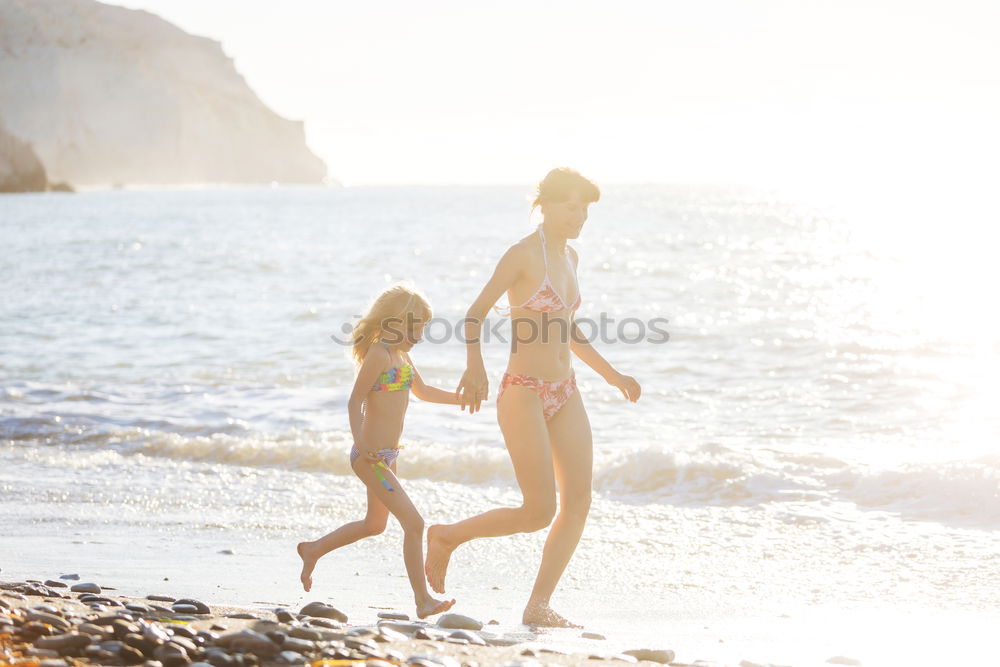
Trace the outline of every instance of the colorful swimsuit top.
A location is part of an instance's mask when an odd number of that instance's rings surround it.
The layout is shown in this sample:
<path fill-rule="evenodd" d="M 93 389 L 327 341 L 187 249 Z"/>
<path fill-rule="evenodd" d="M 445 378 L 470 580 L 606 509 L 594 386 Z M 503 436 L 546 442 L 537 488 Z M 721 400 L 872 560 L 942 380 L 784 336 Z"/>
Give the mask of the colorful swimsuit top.
<path fill-rule="evenodd" d="M 409 364 L 405 364 L 398 366 L 393 366 L 387 371 L 381 374 L 372 388 L 372 391 L 394 391 L 410 389 L 412 383 L 413 373 L 413 367 Z"/>
<path fill-rule="evenodd" d="M 542 225 L 538 225 L 538 231 L 541 241 L 541 246 L 545 273 L 541 284 L 532 296 L 517 307 L 539 312 L 552 312 L 566 310 L 576 310 L 582 302 L 582 297 L 579 293 L 575 302 L 571 306 L 557 293 L 548 275 L 548 270 L 545 236 Z M 505 314 L 499 308 L 493 307 L 498 312 Z"/>

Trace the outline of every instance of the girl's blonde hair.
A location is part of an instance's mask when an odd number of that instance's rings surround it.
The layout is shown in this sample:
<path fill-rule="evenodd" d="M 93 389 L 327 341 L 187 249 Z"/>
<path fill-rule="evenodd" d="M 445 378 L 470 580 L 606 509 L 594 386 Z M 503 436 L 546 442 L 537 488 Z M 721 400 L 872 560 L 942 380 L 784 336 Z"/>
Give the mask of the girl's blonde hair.
<path fill-rule="evenodd" d="M 382 339 L 387 330 L 387 326 L 394 327 L 388 330 L 395 333 L 401 333 L 406 330 L 401 325 L 409 321 L 419 320 L 426 324 L 432 317 L 432 310 L 426 298 L 415 289 L 406 285 L 394 285 L 376 297 L 360 320 L 355 324 L 352 335 L 353 344 L 352 355 L 358 366 L 363 362 L 372 344 Z"/>

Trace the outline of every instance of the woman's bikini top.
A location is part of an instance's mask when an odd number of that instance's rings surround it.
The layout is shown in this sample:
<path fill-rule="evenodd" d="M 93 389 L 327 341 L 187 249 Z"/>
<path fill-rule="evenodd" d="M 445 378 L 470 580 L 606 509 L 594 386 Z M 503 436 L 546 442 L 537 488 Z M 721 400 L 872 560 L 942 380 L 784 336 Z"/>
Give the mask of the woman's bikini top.
<path fill-rule="evenodd" d="M 582 297 L 579 293 L 575 302 L 569 307 L 566 302 L 556 291 L 548 275 L 546 244 L 543 228 L 539 224 L 538 231 L 541 242 L 541 248 L 545 270 L 542 282 L 534 294 L 521 304 L 515 307 L 523 308 L 538 312 L 552 312 L 564 310 L 576 310 L 582 302 Z M 510 307 L 505 314 L 500 308 L 494 306 L 495 311 L 505 315 L 509 313 Z"/>
<path fill-rule="evenodd" d="M 413 376 L 413 367 L 409 363 L 396 366 L 392 366 L 380 375 L 373 386 L 371 391 L 392 391 L 407 390 L 411 387 Z"/>

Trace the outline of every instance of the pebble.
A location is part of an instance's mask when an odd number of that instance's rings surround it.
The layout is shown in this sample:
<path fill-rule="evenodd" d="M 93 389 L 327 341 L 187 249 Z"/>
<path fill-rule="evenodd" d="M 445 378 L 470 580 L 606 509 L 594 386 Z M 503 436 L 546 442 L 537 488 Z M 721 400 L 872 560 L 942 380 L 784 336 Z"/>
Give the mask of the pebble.
<path fill-rule="evenodd" d="M 51 649 L 43 649 L 32 647 L 26 650 L 24 654 L 28 657 L 33 657 L 42 659 L 49 658 L 59 658 L 60 656 L 58 651 Z"/>
<path fill-rule="evenodd" d="M 306 660 L 304 656 L 294 651 L 283 651 L 278 654 L 276 659 L 281 662 L 289 664 L 305 664 Z"/>
<path fill-rule="evenodd" d="M 406 661 L 412 664 L 418 661 L 422 661 L 434 665 L 442 665 L 445 667 L 461 667 L 459 662 L 450 656 L 431 654 L 412 654 Z"/>
<path fill-rule="evenodd" d="M 486 637 L 484 639 L 488 645 L 495 646 L 513 646 L 522 642 L 520 641 L 506 637 Z"/>
<path fill-rule="evenodd" d="M 414 638 L 419 639 L 425 639 L 435 641 L 440 641 L 445 639 L 449 635 L 442 630 L 431 627 L 422 627 L 414 633 Z"/>
<path fill-rule="evenodd" d="M 170 596 L 151 594 L 146 596 L 146 600 L 155 601 L 174 603 L 177 599 Z"/>
<path fill-rule="evenodd" d="M 51 613 L 47 613 L 40 611 L 31 611 L 26 616 L 26 621 L 36 621 L 54 626 L 62 630 L 70 630 L 71 624 L 62 618 Z"/>
<path fill-rule="evenodd" d="M 278 645 L 265 635 L 249 629 L 245 629 L 238 632 L 223 635 L 216 641 L 217 645 L 229 648 L 234 651 L 245 652 L 251 652 L 260 657 L 270 657 L 278 653 Z"/>
<path fill-rule="evenodd" d="M 186 650 L 180 646 L 170 643 L 157 646 L 153 653 L 153 658 L 161 662 L 167 667 L 174 665 L 185 665 L 189 663 L 190 659 Z"/>
<path fill-rule="evenodd" d="M 308 619 L 310 625 L 317 626 L 329 629 L 339 629 L 343 627 L 343 623 L 328 618 L 316 617 L 312 617 Z"/>
<path fill-rule="evenodd" d="M 195 607 L 194 613 L 201 615 L 208 615 L 212 613 L 209 606 L 202 602 L 194 599 L 179 599 L 181 600 L 176 600 L 172 606 L 181 605 L 181 604 Z"/>
<path fill-rule="evenodd" d="M 282 648 L 284 649 L 296 651 L 300 653 L 306 653 L 314 651 L 316 648 L 315 642 L 309 640 L 292 637 L 287 637 L 282 644 Z"/>
<path fill-rule="evenodd" d="M 289 636 L 296 638 L 315 642 L 316 641 L 322 641 L 322 633 L 314 629 L 302 627 L 294 627 L 289 632 Z"/>
<path fill-rule="evenodd" d="M 376 615 L 381 619 L 392 620 L 406 621 L 410 620 L 409 616 L 405 613 L 393 612 L 380 612 Z"/>
<path fill-rule="evenodd" d="M 46 580 L 43 585 L 53 588 L 66 588 L 67 584 L 63 581 L 51 580 Z"/>
<path fill-rule="evenodd" d="M 448 636 L 451 638 L 460 638 L 471 644 L 486 646 L 486 641 L 479 635 L 474 632 L 468 630 L 460 629 L 453 632 Z"/>
<path fill-rule="evenodd" d="M 102 590 L 98 584 L 91 582 L 85 582 L 83 583 L 75 584 L 70 588 L 71 592 L 101 594 Z"/>
<path fill-rule="evenodd" d="M 242 613 L 236 613 L 228 614 L 224 617 L 233 619 L 256 620 L 260 620 L 260 617 L 250 613 L 240 612 Z"/>
<path fill-rule="evenodd" d="M 454 613 L 449 613 L 441 616 L 438 620 L 437 625 L 443 628 L 475 630 L 482 630 L 483 623 L 470 617 Z"/>
<path fill-rule="evenodd" d="M 581 635 L 582 638 L 585 638 L 599 640 L 606 640 L 605 636 L 598 633 L 588 632 L 583 632 Z"/>
<path fill-rule="evenodd" d="M 623 654 L 631 656 L 638 660 L 649 661 L 665 664 L 673 662 L 676 654 L 673 650 L 665 649 L 654 650 L 652 649 L 635 649 L 625 651 L 624 650 Z"/>
<path fill-rule="evenodd" d="M 624 653 L 609 655 L 609 659 L 619 660 L 631 663 L 637 663 L 638 659 L 630 654 Z"/>
<path fill-rule="evenodd" d="M 402 632 L 399 632 L 385 625 L 381 625 L 379 628 L 379 635 L 387 641 L 404 641 L 410 637 Z"/>
<path fill-rule="evenodd" d="M 390 629 L 408 636 L 412 636 L 418 631 L 426 626 L 420 623 L 389 621 L 383 621 L 378 623 L 378 628 L 388 628 Z"/>
<path fill-rule="evenodd" d="M 79 580 L 80 576 L 77 574 L 64 574 L 59 576 L 59 578 L 63 580 Z"/>
<path fill-rule="evenodd" d="M 317 617 L 329 618 L 346 624 L 348 619 L 347 615 L 335 608 L 322 602 L 315 602 L 311 602 L 306 605 L 300 610 L 300 614 Z"/>
<path fill-rule="evenodd" d="M 275 615 L 278 621 L 284 623 L 289 623 L 296 620 L 296 618 L 289 610 L 280 608 L 275 610 Z"/>
<path fill-rule="evenodd" d="M 193 605 L 183 604 L 174 604 L 171 608 L 173 612 L 183 614 L 192 614 L 197 613 L 197 607 Z"/>
<path fill-rule="evenodd" d="M 37 639 L 34 643 L 37 648 L 46 649 L 52 649 L 58 651 L 62 651 L 74 648 L 82 648 L 90 643 L 90 638 L 87 634 L 71 633 L 66 633 Z"/>

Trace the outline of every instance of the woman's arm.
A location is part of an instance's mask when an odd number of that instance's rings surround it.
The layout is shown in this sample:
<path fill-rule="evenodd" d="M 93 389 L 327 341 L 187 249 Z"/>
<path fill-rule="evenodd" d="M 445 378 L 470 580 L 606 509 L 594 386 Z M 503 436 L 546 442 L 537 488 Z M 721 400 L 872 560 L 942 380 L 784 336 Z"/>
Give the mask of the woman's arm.
<path fill-rule="evenodd" d="M 619 388 L 625 398 L 632 402 L 636 402 L 641 394 L 641 387 L 635 379 L 619 372 L 594 348 L 574 322 L 572 326 L 572 334 L 570 344 L 571 351 L 579 358 L 596 372 L 611 385 Z"/>
<path fill-rule="evenodd" d="M 363 441 L 362 434 L 363 415 L 362 411 L 364 402 L 369 392 L 374 385 L 378 377 L 387 364 L 389 357 L 385 350 L 380 346 L 373 345 L 366 356 L 360 368 L 348 402 L 349 421 L 354 442 L 360 451 L 367 451 L 367 447 Z"/>
<path fill-rule="evenodd" d="M 573 321 L 570 342 L 570 348 L 573 353 L 603 378 L 606 382 L 620 389 L 624 397 L 631 402 L 636 402 L 641 394 L 641 387 L 635 379 L 619 372 L 597 351 L 575 323 Z M 578 265 L 579 259 L 575 249 L 568 246 L 575 270 Z"/>
<path fill-rule="evenodd" d="M 416 367 L 407 354 L 407 360 L 413 370 L 413 379 L 411 389 L 412 394 L 417 398 L 423 401 L 442 404 L 459 405 L 459 397 L 457 392 L 449 392 L 429 385 L 424 382 Z"/>
<path fill-rule="evenodd" d="M 482 356 L 480 341 L 483 320 L 490 309 L 519 277 L 524 261 L 524 248 L 518 244 L 508 249 L 498 262 L 491 277 L 466 313 L 463 330 L 467 348 L 467 367 L 456 390 L 459 397 L 459 404 L 463 410 L 468 406 L 471 414 L 478 411 L 482 402 L 488 397 L 488 381 Z"/>

